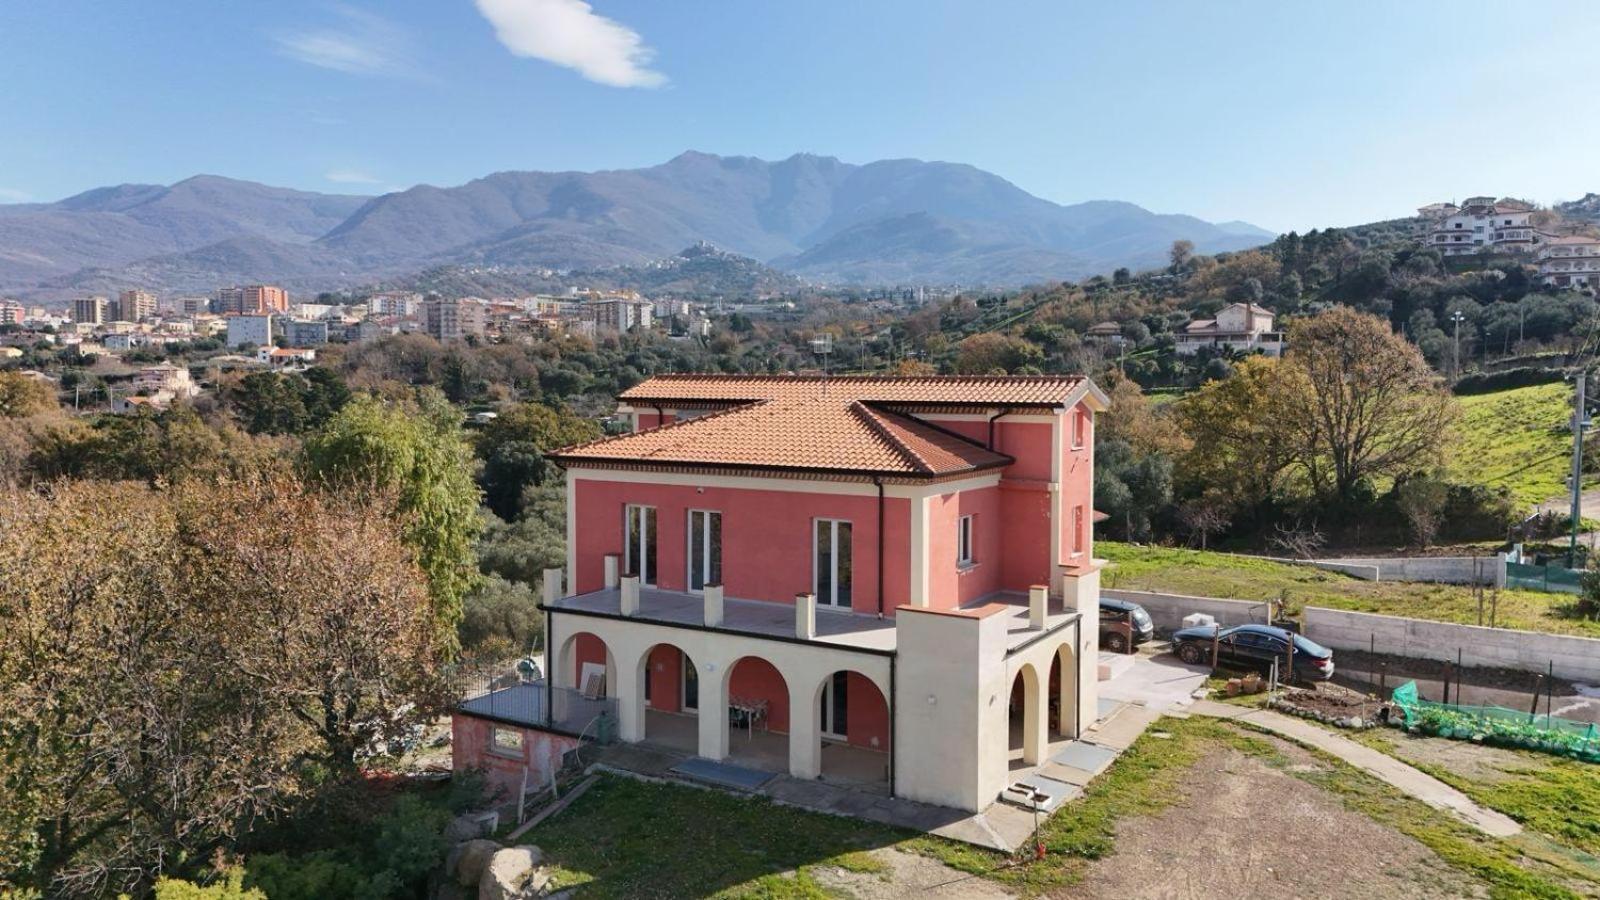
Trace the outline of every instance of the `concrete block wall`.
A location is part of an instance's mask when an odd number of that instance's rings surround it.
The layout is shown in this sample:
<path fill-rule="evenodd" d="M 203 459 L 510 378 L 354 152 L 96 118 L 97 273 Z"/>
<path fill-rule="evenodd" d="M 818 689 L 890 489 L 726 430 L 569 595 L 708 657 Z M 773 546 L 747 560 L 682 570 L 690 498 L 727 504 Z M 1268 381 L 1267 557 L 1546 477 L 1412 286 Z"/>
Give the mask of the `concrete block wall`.
<path fill-rule="evenodd" d="M 1269 614 L 1267 602 L 1189 596 L 1142 591 L 1111 589 L 1100 590 L 1101 596 L 1140 604 L 1148 611 L 1158 632 L 1168 633 L 1182 627 L 1182 618 L 1196 612 L 1212 615 L 1222 627 L 1251 623 L 1267 623 Z"/>
<path fill-rule="evenodd" d="M 1380 653 L 1455 662 L 1459 649 L 1464 666 L 1498 667 L 1544 674 L 1553 662 L 1555 675 L 1579 682 L 1600 683 L 1600 639 L 1446 623 L 1375 614 L 1310 607 L 1304 609 L 1303 630 L 1309 638 L 1332 649 L 1375 650 Z"/>
<path fill-rule="evenodd" d="M 1322 568 L 1340 571 L 1368 580 L 1389 581 L 1407 581 L 1458 584 L 1479 584 L 1505 586 L 1505 568 L 1503 559 L 1496 555 L 1478 557 L 1407 557 L 1343 558 L 1301 561 Z"/>

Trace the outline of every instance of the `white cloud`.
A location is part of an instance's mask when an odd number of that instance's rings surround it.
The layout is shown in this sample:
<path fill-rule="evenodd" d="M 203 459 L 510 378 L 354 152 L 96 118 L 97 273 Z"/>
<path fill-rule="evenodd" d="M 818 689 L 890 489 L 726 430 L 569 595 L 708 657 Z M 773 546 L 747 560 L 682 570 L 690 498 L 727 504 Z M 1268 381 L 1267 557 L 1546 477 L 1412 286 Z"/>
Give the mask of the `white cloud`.
<path fill-rule="evenodd" d="M 364 171 L 352 169 L 336 169 L 325 173 L 325 179 L 333 183 L 368 185 L 379 184 L 381 180 L 374 176 Z"/>
<path fill-rule="evenodd" d="M 667 77 L 649 67 L 655 55 L 639 34 L 626 26 L 597 14 L 585 0 L 476 0 L 477 8 L 494 27 L 498 39 L 515 55 L 540 59 L 575 70 L 588 80 L 617 87 L 656 87 L 666 83 Z"/>
<path fill-rule="evenodd" d="M 341 21 L 337 26 L 304 30 L 276 35 L 274 39 L 280 54 L 311 65 L 348 73 L 371 75 L 408 75 L 412 67 L 409 57 L 410 41 L 403 31 L 382 17 L 361 10 L 340 6 L 335 9 Z"/>
<path fill-rule="evenodd" d="M 0 187 L 0 203 L 23 203 L 32 200 L 32 195 L 24 191 L 10 188 Z"/>

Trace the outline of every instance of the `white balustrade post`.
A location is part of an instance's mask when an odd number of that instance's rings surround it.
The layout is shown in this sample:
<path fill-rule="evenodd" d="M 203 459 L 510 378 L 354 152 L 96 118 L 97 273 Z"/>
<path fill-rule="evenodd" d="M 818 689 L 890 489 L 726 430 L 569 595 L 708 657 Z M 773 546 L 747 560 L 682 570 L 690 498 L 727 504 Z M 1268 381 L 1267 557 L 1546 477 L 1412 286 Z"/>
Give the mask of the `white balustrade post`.
<path fill-rule="evenodd" d="M 708 627 L 717 627 L 723 623 L 724 615 L 724 590 L 722 584 L 706 584 L 704 591 L 704 625 Z"/>
<path fill-rule="evenodd" d="M 640 603 L 640 584 L 638 575 L 626 575 L 621 578 L 620 591 L 620 613 L 625 616 L 634 616 L 638 614 Z"/>
<path fill-rule="evenodd" d="M 816 599 L 813 593 L 800 593 L 795 596 L 795 636 L 803 640 L 814 640 L 816 636 Z"/>
<path fill-rule="evenodd" d="M 1046 628 L 1048 612 L 1048 586 L 1042 585 L 1031 585 L 1029 591 L 1029 628 L 1037 630 Z"/>
<path fill-rule="evenodd" d="M 604 588 L 609 589 L 618 587 L 619 581 L 620 560 L 618 555 L 610 554 L 604 557 Z"/>

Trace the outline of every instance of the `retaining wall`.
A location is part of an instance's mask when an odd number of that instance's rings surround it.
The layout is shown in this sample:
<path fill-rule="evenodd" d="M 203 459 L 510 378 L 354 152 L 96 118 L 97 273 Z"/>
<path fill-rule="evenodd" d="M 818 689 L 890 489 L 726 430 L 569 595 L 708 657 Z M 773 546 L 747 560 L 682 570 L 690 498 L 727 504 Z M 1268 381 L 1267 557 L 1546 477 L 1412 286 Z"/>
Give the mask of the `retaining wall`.
<path fill-rule="evenodd" d="M 1181 628 L 1183 617 L 1196 612 L 1212 615 L 1223 627 L 1249 623 L 1266 623 L 1268 619 L 1268 607 L 1266 602 L 1200 597 L 1132 590 L 1102 589 L 1101 596 L 1140 604 L 1148 611 L 1158 632 L 1167 633 Z"/>
<path fill-rule="evenodd" d="M 1600 683 L 1600 639 L 1438 622 L 1385 615 L 1308 607 L 1304 609 L 1302 631 L 1311 639 L 1332 649 L 1375 650 L 1379 653 L 1454 662 L 1459 649 L 1464 666 L 1499 667 L 1543 674 L 1553 662 L 1555 676 L 1586 683 Z"/>
<path fill-rule="evenodd" d="M 1378 581 L 1402 581 L 1505 586 L 1505 568 L 1503 559 L 1495 554 L 1479 557 L 1412 557 L 1340 558 L 1300 561 L 1321 568 L 1341 571 L 1359 578 Z"/>

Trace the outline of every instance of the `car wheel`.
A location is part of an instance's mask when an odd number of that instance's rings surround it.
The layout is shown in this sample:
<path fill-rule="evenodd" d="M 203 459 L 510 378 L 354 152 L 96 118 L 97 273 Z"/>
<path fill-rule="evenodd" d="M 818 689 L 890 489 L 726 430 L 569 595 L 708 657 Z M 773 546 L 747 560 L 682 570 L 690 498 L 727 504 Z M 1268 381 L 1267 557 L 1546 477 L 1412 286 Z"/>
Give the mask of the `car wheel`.
<path fill-rule="evenodd" d="M 1192 643 L 1183 643 L 1178 648 L 1178 656 L 1184 662 L 1191 665 L 1200 664 L 1202 661 L 1202 653 L 1200 648 L 1196 645 Z"/>
<path fill-rule="evenodd" d="M 1105 646 L 1109 651 L 1117 653 L 1124 653 L 1128 651 L 1127 638 L 1123 635 L 1119 633 L 1114 633 L 1107 636 L 1105 640 Z"/>

